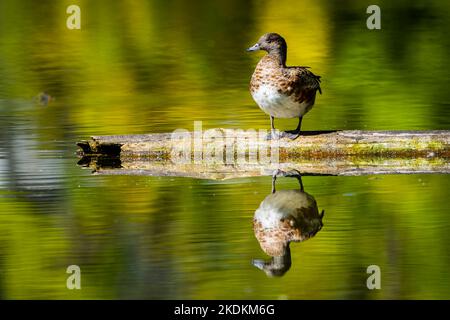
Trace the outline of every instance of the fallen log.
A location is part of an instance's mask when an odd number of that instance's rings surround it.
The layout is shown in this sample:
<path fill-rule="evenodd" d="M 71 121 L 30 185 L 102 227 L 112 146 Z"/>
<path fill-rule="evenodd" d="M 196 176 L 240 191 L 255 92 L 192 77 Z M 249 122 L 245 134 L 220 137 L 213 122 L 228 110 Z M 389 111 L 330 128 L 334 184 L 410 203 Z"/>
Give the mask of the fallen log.
<path fill-rule="evenodd" d="M 450 173 L 450 131 L 350 131 L 304 132 L 300 137 L 293 141 L 287 139 L 267 140 L 255 133 L 222 129 L 211 129 L 208 134 L 199 134 L 186 131 L 179 135 L 167 133 L 136 135 L 94 136 L 89 140 L 79 142 L 80 151 L 79 155 L 83 158 L 79 163 L 94 170 L 95 174 L 131 174 L 161 176 L 180 176 L 213 179 L 220 179 L 267 175 L 278 169 L 285 170 L 295 169 L 303 174 L 326 175 L 346 175 L 420 173 Z"/>

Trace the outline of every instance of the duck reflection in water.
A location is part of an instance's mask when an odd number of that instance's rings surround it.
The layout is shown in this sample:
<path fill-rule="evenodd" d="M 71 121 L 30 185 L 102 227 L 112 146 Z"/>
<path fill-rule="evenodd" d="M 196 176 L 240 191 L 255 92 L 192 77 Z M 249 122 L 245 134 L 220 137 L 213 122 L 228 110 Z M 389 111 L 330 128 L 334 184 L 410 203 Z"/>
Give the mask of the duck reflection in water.
<path fill-rule="evenodd" d="M 324 210 L 319 213 L 316 201 L 312 196 L 304 191 L 302 180 L 298 171 L 283 172 L 279 170 L 272 176 L 272 193 L 265 198 L 255 212 L 253 223 L 254 231 L 256 237 L 263 251 L 272 258 L 268 261 L 257 259 L 253 261 L 253 265 L 262 270 L 269 276 L 282 276 L 290 269 L 291 265 L 290 242 L 302 242 L 314 236 L 323 226 L 322 220 L 324 215 Z M 300 185 L 300 189 L 290 190 L 282 190 L 276 191 L 276 182 L 277 176 L 282 176 L 293 177 L 297 179 Z"/>

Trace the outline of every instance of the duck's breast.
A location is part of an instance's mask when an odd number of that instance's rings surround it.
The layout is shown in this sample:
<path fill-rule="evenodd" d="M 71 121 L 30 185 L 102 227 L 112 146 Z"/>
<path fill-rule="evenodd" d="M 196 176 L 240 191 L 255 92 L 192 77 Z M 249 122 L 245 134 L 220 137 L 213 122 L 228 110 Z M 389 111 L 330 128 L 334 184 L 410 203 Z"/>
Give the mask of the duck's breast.
<path fill-rule="evenodd" d="M 259 62 L 252 76 L 250 87 L 251 94 L 254 100 L 265 113 L 277 118 L 293 118 L 302 116 L 309 111 L 315 99 L 299 99 L 300 88 L 298 83 L 292 80 L 282 67 L 280 67 L 278 61 L 267 55 Z"/>
<path fill-rule="evenodd" d="M 302 116 L 308 111 L 311 104 L 310 101 L 299 102 L 295 101 L 294 95 L 285 94 L 281 89 L 276 86 L 276 84 L 265 83 L 260 85 L 251 92 L 253 99 L 264 112 L 276 118 L 294 118 Z"/>

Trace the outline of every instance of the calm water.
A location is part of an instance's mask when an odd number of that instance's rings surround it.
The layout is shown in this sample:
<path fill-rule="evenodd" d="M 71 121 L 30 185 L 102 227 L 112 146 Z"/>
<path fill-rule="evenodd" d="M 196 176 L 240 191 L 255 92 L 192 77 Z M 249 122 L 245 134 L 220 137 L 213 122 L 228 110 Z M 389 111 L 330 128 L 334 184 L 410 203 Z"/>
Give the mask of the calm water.
<path fill-rule="evenodd" d="M 193 121 L 203 120 L 203 127 L 268 128 L 268 118 L 256 107 L 248 92 L 248 80 L 261 54 L 247 54 L 244 49 L 253 44 L 263 32 L 277 31 L 288 41 L 288 64 L 311 66 L 313 71 L 323 77 L 323 95 L 318 97 L 315 108 L 303 119 L 304 130 L 359 129 L 450 129 L 449 86 L 449 5 L 446 1 L 378 2 L 382 9 L 382 31 L 368 31 L 365 25 L 367 4 L 360 1 L 295 1 L 223 1 L 99 1 L 82 3 L 82 29 L 74 32 L 65 28 L 66 10 L 71 1 L 0 1 L 0 297 L 6 299 L 28 298 L 163 299 L 231 298 L 312 299 L 450 298 L 450 222 L 448 206 L 450 177 L 446 175 L 405 175 L 350 177 L 303 177 L 304 190 L 316 200 L 319 210 L 324 209 L 323 228 L 309 240 L 291 245 L 291 268 L 281 277 L 269 277 L 251 264 L 253 259 L 269 260 L 256 239 L 252 225 L 254 212 L 271 192 L 271 177 L 217 181 L 159 177 L 95 176 L 77 165 L 75 142 L 93 135 L 159 132 L 170 132 L 178 128 L 193 129 Z M 371 291 L 366 288 L 367 266 L 374 264 L 381 266 L 382 290 Z M 82 290 L 66 289 L 67 265 L 80 265 L 82 272 Z M 297 190 L 299 184 L 293 178 L 278 178 L 277 190 Z M 55 98 L 47 105 L 40 105 L 35 97 L 43 90 Z M 295 120 L 276 121 L 281 128 L 295 128 Z"/>

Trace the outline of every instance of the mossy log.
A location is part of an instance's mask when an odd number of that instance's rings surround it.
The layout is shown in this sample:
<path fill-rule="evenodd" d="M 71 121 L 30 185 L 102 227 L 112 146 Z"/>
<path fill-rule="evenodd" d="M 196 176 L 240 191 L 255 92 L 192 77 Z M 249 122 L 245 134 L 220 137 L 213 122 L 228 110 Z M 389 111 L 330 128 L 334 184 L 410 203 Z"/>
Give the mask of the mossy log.
<path fill-rule="evenodd" d="M 216 133 L 209 136 L 201 135 L 196 137 L 193 133 L 185 132 L 183 140 L 168 133 L 134 135 L 94 136 L 89 140 L 79 142 L 79 155 L 83 157 L 79 163 L 94 170 L 98 174 L 131 174 L 161 176 L 178 176 L 213 179 L 220 179 L 269 175 L 275 170 L 296 170 L 305 175 L 351 175 L 405 173 L 450 173 L 450 131 L 338 131 L 304 132 L 300 137 L 293 141 L 287 139 L 269 140 L 250 134 L 246 131 L 238 131 L 223 129 L 213 129 Z M 188 153 L 183 162 L 174 158 L 180 149 Z M 248 150 L 244 157 L 238 152 Z M 252 150 L 256 152 L 255 157 L 249 156 Z M 266 154 L 263 162 L 261 155 Z"/>

